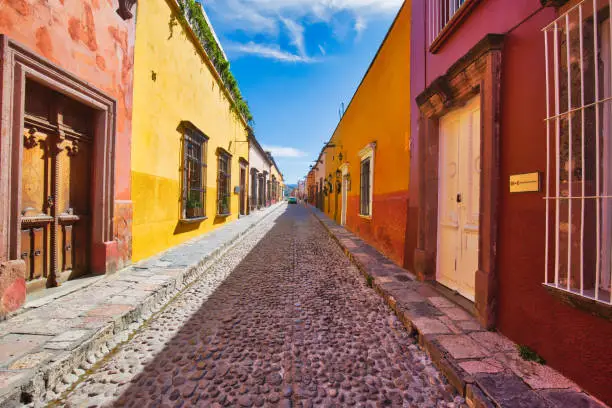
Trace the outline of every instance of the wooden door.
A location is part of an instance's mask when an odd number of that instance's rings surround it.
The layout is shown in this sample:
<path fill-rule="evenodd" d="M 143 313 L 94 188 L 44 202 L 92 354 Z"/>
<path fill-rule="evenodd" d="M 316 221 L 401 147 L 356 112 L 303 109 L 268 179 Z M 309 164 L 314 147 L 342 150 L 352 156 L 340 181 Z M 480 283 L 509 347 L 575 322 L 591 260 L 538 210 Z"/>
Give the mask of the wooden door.
<path fill-rule="evenodd" d="M 246 215 L 245 205 L 246 199 L 246 170 L 243 166 L 240 169 L 240 214 L 242 215 Z"/>
<path fill-rule="evenodd" d="M 474 98 L 465 106 L 444 116 L 440 121 L 439 187 L 438 225 L 437 276 L 438 281 L 473 301 L 475 296 L 475 274 L 478 267 L 479 237 L 480 182 L 480 111 L 479 98 Z"/>
<path fill-rule="evenodd" d="M 47 286 L 55 286 L 63 271 L 67 277 L 74 277 L 88 272 L 90 247 L 91 195 L 90 182 L 91 176 L 93 111 L 77 102 L 32 81 L 28 81 L 26 85 L 22 171 L 21 214 L 21 238 L 22 258 L 26 261 L 28 281 L 47 277 Z"/>

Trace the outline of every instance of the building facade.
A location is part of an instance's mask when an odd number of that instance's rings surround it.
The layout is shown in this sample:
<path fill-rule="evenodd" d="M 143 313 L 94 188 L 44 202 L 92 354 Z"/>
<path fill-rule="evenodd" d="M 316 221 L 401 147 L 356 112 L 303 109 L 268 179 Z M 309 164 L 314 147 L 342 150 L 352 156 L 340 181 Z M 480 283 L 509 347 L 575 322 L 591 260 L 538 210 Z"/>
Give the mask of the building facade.
<path fill-rule="evenodd" d="M 190 25 L 182 16 L 182 12 L 176 0 L 152 0 L 139 3 L 136 36 L 134 111 L 134 124 L 132 144 L 132 187 L 134 204 L 133 245 L 134 261 L 145 258 L 237 219 L 240 214 L 246 214 L 249 166 L 249 127 L 243 116 L 239 114 L 235 101 L 208 56 L 203 44 Z"/>
<path fill-rule="evenodd" d="M 271 166 L 272 164 L 268 155 L 263 149 L 253 134 L 249 134 L 249 141 L 250 181 L 249 199 L 249 207 L 250 211 L 267 207 L 268 203 L 267 197 L 269 193 L 269 183 L 271 175 Z"/>
<path fill-rule="evenodd" d="M 283 197 L 284 184 L 284 180 L 283 176 L 278 167 L 271 153 L 268 152 L 268 156 L 271 163 L 271 172 L 270 187 L 269 189 L 270 193 L 269 200 L 270 204 L 275 204 L 281 201 Z"/>
<path fill-rule="evenodd" d="M 400 265 L 405 266 L 407 218 L 409 195 L 410 153 L 410 47 L 411 7 L 408 1 L 401 9 L 388 34 L 330 140 L 322 151 L 323 163 L 318 163 L 313 175 L 307 177 L 319 181 L 319 189 L 323 188 L 322 210 L 337 222 L 356 234 Z M 321 174 L 319 168 L 326 169 Z"/>
<path fill-rule="evenodd" d="M 102 274 L 115 271 L 130 262 L 132 249 L 132 197 L 130 185 L 133 69 L 135 24 L 133 1 L 104 2 L 92 1 L 41 2 L 24 0 L 4 2 L 0 8 L 0 110 L 0 282 L 0 316 L 9 312 L 23 304 L 26 291 L 55 286 L 65 280 L 89 274 Z"/>
<path fill-rule="evenodd" d="M 605 103 L 612 93 L 610 39 L 610 4 L 606 1 L 473 0 L 451 1 L 412 2 L 413 25 L 411 37 L 412 151 L 408 235 L 416 238 L 413 254 L 414 271 L 421 279 L 429 280 L 458 293 L 473 304 L 474 313 L 485 327 L 495 328 L 515 342 L 532 348 L 553 367 L 608 404 L 612 404 L 612 359 L 607 346 L 612 335 L 610 243 L 612 235 L 609 194 L 611 133 L 609 103 Z"/>

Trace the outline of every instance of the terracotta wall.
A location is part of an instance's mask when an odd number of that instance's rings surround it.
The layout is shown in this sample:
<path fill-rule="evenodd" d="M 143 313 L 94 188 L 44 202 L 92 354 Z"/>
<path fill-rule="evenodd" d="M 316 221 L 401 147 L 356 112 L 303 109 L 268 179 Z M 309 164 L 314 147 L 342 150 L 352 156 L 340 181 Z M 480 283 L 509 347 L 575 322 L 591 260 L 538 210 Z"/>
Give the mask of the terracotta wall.
<path fill-rule="evenodd" d="M 117 14 L 118 2 L 103 0 L 54 0 L 50 1 L 28 0 L 0 0 L 0 32 L 61 68 L 94 86 L 117 101 L 116 121 L 115 200 L 115 239 L 118 243 L 117 268 L 127 263 L 131 260 L 131 217 L 132 211 L 130 181 L 131 151 L 130 147 L 135 27 L 135 19 L 124 20 Z"/>
<path fill-rule="evenodd" d="M 325 177 L 332 175 L 333 192 L 327 196 L 325 208 L 327 214 L 339 223 L 341 219 L 341 194 L 336 188 L 336 172 L 342 164 L 347 164 L 352 187 L 348 192 L 347 229 L 357 234 L 401 266 L 405 265 L 405 244 L 409 196 L 408 191 L 410 172 L 410 39 L 411 9 L 409 0 L 400 11 L 383 44 L 330 141 L 335 147 L 328 147 L 324 153 L 326 163 Z M 374 162 L 373 200 L 371 217 L 360 217 L 360 151 L 371 143 L 376 143 Z"/>
<path fill-rule="evenodd" d="M 424 36 L 424 8 L 421 2 L 413 2 L 413 25 L 412 40 L 414 52 L 412 57 L 413 93 L 418 94 L 488 33 L 507 33 L 503 51 L 500 179 L 499 184 L 500 198 L 497 249 L 498 291 L 497 328 L 514 341 L 532 348 L 552 366 L 607 403 L 612 404 L 612 390 L 609 386 L 612 375 L 612 354 L 608 353 L 612 333 L 612 323 L 565 305 L 549 295 L 542 285 L 544 280 L 545 228 L 545 205 L 543 193 L 509 194 L 509 176 L 513 174 L 546 170 L 545 83 L 544 41 L 541 29 L 558 16 L 554 8 L 541 8 L 540 0 L 513 0 L 512 5 L 506 0 L 486 0 L 479 3 L 471 14 L 435 55 L 426 52 Z M 411 199 L 419 193 L 414 182 L 411 186 Z M 412 170 L 417 172 L 419 164 L 413 160 Z M 413 124 L 413 132 L 423 131 Z"/>

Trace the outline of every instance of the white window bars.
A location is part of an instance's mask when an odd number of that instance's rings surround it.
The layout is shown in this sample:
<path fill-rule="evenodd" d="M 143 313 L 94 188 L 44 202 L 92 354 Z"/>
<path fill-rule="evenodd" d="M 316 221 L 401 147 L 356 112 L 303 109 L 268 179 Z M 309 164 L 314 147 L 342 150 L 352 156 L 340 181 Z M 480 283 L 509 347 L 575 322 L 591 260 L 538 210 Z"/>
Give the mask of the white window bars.
<path fill-rule="evenodd" d="M 547 99 L 546 112 L 547 138 L 545 266 L 545 284 L 608 304 L 612 304 L 612 126 L 612 41 L 610 41 L 612 0 L 584 0 L 543 29 L 545 39 L 546 83 Z"/>
<path fill-rule="evenodd" d="M 428 43 L 430 47 L 433 44 L 448 23 L 449 23 L 453 17 L 466 1 L 467 0 L 428 0 L 427 4 L 428 22 Z"/>

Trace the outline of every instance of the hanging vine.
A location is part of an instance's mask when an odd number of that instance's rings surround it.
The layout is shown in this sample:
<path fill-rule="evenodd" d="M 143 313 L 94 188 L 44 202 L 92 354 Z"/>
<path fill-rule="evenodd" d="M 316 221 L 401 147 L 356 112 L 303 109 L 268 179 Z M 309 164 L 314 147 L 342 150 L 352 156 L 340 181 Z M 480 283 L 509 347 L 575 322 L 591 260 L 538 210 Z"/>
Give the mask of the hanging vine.
<path fill-rule="evenodd" d="M 239 89 L 238 84 L 230 69 L 229 63 L 220 48 L 204 16 L 201 8 L 198 4 L 196 0 L 177 0 L 182 12 L 181 19 L 190 26 L 200 41 L 213 65 L 219 74 L 225 86 L 232 96 L 236 104 L 239 113 L 251 126 L 253 121 L 253 117 L 247 102 L 243 97 Z"/>

